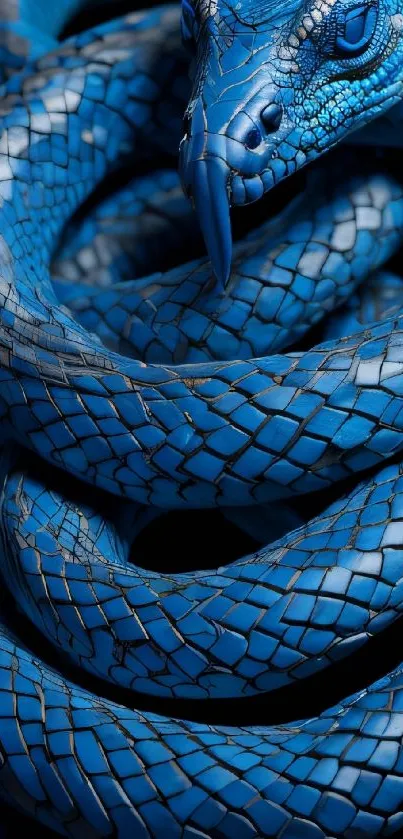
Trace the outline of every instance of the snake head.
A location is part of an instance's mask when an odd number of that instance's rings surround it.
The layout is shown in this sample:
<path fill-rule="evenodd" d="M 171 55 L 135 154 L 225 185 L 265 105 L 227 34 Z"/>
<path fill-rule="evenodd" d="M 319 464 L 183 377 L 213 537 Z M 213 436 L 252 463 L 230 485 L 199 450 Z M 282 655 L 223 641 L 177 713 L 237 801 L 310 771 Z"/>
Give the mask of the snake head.
<path fill-rule="evenodd" d="M 264 0 L 182 0 L 182 30 L 184 41 L 193 51 L 193 91 L 185 116 L 185 133 L 180 146 L 180 172 L 185 192 L 193 201 L 216 277 L 222 285 L 226 284 L 230 271 L 232 246 L 230 207 L 254 202 L 286 177 L 328 150 L 347 135 L 392 107 L 403 95 L 403 16 L 399 11 L 403 0 Z"/>

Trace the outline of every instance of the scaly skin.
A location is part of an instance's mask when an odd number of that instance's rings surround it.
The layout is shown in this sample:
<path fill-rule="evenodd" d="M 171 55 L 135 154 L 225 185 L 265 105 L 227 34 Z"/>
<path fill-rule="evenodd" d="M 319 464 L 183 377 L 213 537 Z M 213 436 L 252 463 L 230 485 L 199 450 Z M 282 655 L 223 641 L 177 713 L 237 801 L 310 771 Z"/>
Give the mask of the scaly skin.
<path fill-rule="evenodd" d="M 363 324 L 372 324 L 399 311 L 403 305 L 403 284 L 400 277 L 388 271 L 381 271 L 372 275 L 364 285 L 360 287 L 347 303 L 327 324 L 325 322 L 323 331 L 325 339 L 332 339 L 346 334 L 361 331 Z"/>
<path fill-rule="evenodd" d="M 102 510 L 66 501 L 51 487 L 53 480 L 21 475 L 18 466 L 5 484 L 1 514 L 3 536 L 7 544 L 6 577 L 13 580 L 18 602 L 52 642 L 65 649 L 84 666 L 111 679 L 164 694 L 169 684 L 175 696 L 186 694 L 186 675 L 195 679 L 193 696 L 202 696 L 203 674 L 196 677 L 195 664 L 209 656 L 213 665 L 205 686 L 212 695 L 219 686 L 220 673 L 213 675 L 216 656 L 240 656 L 243 637 L 250 650 L 243 663 L 250 680 L 266 666 L 262 654 L 271 648 L 272 670 L 267 674 L 266 687 L 304 676 L 361 643 L 392 621 L 401 609 L 401 550 L 395 547 L 402 511 L 402 476 L 400 467 L 389 467 L 302 531 L 253 559 L 247 558 L 215 574 L 184 575 L 164 578 L 127 568 L 121 546 L 131 534 L 130 510 L 120 511 L 120 534 Z M 288 725 L 241 728 L 205 725 L 130 710 L 81 690 L 36 660 L 12 638 L 3 625 L 0 630 L 0 740 L 6 759 L 0 769 L 2 795 L 60 833 L 70 836 L 162 837 L 273 837 L 315 839 L 389 835 L 400 827 L 403 819 L 398 809 L 402 782 L 402 680 L 401 669 L 314 719 Z M 186 616 L 178 619 L 183 631 L 204 591 L 207 605 L 194 624 L 195 637 L 186 649 L 168 626 L 171 607 L 178 618 L 179 600 Z M 104 634 L 109 618 L 111 637 L 122 653 L 106 675 Z M 142 640 L 131 633 L 127 606 L 134 603 L 138 619 L 130 623 L 148 635 L 147 656 L 141 656 Z M 371 522 L 376 522 L 382 547 L 378 553 L 367 539 Z M 151 682 L 133 676 L 137 666 L 145 673 L 147 658 L 154 673 Z M 350 544 L 352 520 L 358 521 L 355 544 Z M 232 691 L 245 681 L 234 670 Z M 304 652 L 298 662 L 296 642 Z"/>
<path fill-rule="evenodd" d="M 5 67 L 0 144 L 1 245 L 0 368 L 1 429 L 5 446 L 1 503 L 2 575 L 17 603 L 57 648 L 91 672 L 120 685 L 164 696 L 236 696 L 262 692 L 307 676 L 350 651 L 394 621 L 401 612 L 401 465 L 387 466 L 315 519 L 253 556 L 214 571 L 161 576 L 127 565 L 129 541 L 156 508 L 250 504 L 328 486 L 343 477 L 379 463 L 403 447 L 403 313 L 397 302 L 390 317 L 372 325 L 364 322 L 361 331 L 307 351 L 252 359 L 172 366 L 144 363 L 144 346 L 135 361 L 104 347 L 99 334 L 89 334 L 55 298 L 50 271 L 54 247 L 65 225 L 110 169 L 124 165 L 134 145 L 138 162 L 173 148 L 181 96 L 177 9 L 130 16 L 78 36 L 34 64 L 32 47 L 20 75 Z M 198 724 L 133 710 L 81 689 L 34 657 L 9 631 L 3 618 L 0 624 L 0 795 L 60 833 L 79 839 L 144 837 L 194 839 L 316 839 L 390 835 L 402 825 L 402 668 L 315 718 L 287 725 L 239 728 Z M 360 54 L 361 78 L 335 81 L 333 58 L 303 76 L 317 31 L 286 45 L 283 39 L 318 14 L 286 5 L 281 20 L 269 4 L 256 10 L 252 52 L 250 27 L 222 40 L 233 14 L 221 5 L 204 22 L 199 41 L 198 100 L 192 100 L 191 138 L 182 145 L 183 180 L 189 180 L 216 272 L 227 280 L 229 231 L 226 188 L 230 166 L 232 196 L 259 197 L 247 173 L 258 160 L 263 188 L 268 170 L 282 178 L 281 164 L 293 117 L 298 166 L 341 139 L 344 129 L 331 97 L 338 94 L 348 131 L 390 106 L 401 96 L 399 9 L 383 6 L 370 48 L 377 55 Z M 343 249 L 345 263 L 353 265 L 365 240 L 370 270 L 397 246 L 402 226 L 401 187 L 389 177 L 371 174 L 362 189 L 344 196 L 345 223 L 366 234 Z M 246 90 L 249 119 L 256 120 L 257 90 L 280 85 L 285 113 L 279 135 L 252 157 L 238 136 L 227 144 L 227 126 L 214 129 L 210 114 L 229 112 L 232 128 L 241 131 L 236 75 L 243 85 L 246 66 L 251 71 Z M 31 471 L 22 452 L 12 464 L 15 440 L 100 490 L 84 505 L 75 486 L 35 461 Z M 238 247 L 261 259 L 260 247 L 271 253 L 270 224 Z M 337 197 L 323 243 L 329 251 L 340 236 Z M 242 166 L 211 151 L 214 135 L 240 154 Z M 218 88 L 213 59 L 221 45 L 227 87 Z M 332 286 L 318 303 L 319 314 L 343 297 Z M 228 293 L 230 318 L 237 341 L 245 339 Z M 312 94 L 324 124 L 313 137 Z M 22 29 L 29 23 L 28 6 L 14 4 Z M 200 133 L 201 103 L 208 101 L 208 127 Z M 291 264 L 291 293 L 297 294 L 298 261 Z M 219 216 L 224 249 L 210 232 Z M 346 282 L 351 292 L 363 277 L 352 270 Z M 316 311 L 306 300 L 304 330 Z M 75 6 L 61 3 L 63 26 Z M 325 222 L 329 206 L 322 200 L 316 211 Z M 46 37 L 57 37 L 52 11 Z M 196 161 L 193 156 L 201 137 L 207 144 Z M 333 13 L 325 3 L 319 11 L 328 21 Z M 335 270 L 333 283 L 343 288 L 343 277 Z M 269 159 L 276 141 L 280 157 Z M 145 510 L 127 499 L 152 505 Z"/>
<path fill-rule="evenodd" d="M 61 302 L 70 300 L 70 295 L 81 286 L 104 289 L 115 283 L 133 281 L 134 277 L 142 278 L 182 259 L 186 253 L 186 242 L 193 241 L 194 247 L 199 239 L 197 221 L 179 185 L 177 171 L 165 169 L 139 178 L 135 178 L 90 208 L 84 216 L 82 212 L 72 219 L 64 233 L 51 267 L 52 280 L 56 287 L 56 293 Z M 152 246 L 153 238 L 158 238 L 158 254 Z M 88 288 L 81 291 L 88 293 Z"/>
<path fill-rule="evenodd" d="M 384 263 L 400 245 L 403 219 L 402 189 L 395 179 L 381 174 L 369 174 L 357 155 L 350 159 L 344 154 L 340 160 L 334 159 L 331 173 L 323 166 L 312 173 L 310 187 L 304 191 L 295 204 L 273 221 L 268 221 L 236 245 L 230 280 L 225 295 L 211 280 L 211 263 L 203 258 L 164 273 L 154 273 L 148 279 L 117 284 L 106 291 L 77 284 L 55 288 L 59 298 L 86 328 L 97 333 L 110 349 L 151 362 L 179 363 L 257 357 L 291 346 L 325 316 L 343 303 L 368 273 Z M 349 167 L 355 173 L 348 178 Z"/>
<path fill-rule="evenodd" d="M 88 671 L 124 687 L 150 694 L 198 699 L 241 696 L 268 691 L 304 677 L 345 656 L 396 619 L 403 609 L 400 562 L 401 551 L 395 549 L 403 510 L 403 469 L 389 466 L 310 522 L 253 555 L 219 568 L 220 556 L 211 558 L 212 571 L 160 575 L 129 564 L 129 547 L 144 523 L 144 512 L 135 505 L 117 503 L 102 510 L 102 499 L 93 507 L 64 499 L 56 489 L 57 477 L 49 475 L 45 485 L 32 470 L 25 475 L 17 468 L 4 485 L 1 513 L 6 551 L 2 561 L 3 577 L 14 581 L 13 593 L 23 612 L 57 645 Z"/>
<path fill-rule="evenodd" d="M 394 366 L 401 321 L 382 327 L 386 382 L 366 400 L 365 390 L 378 384 L 380 366 L 368 364 L 372 355 L 377 360 L 383 350 L 365 333 L 340 348 L 337 343 L 308 353 L 240 362 L 204 364 L 194 368 L 146 367 L 105 350 L 58 307 L 51 289 L 47 265 L 50 244 L 58 234 L 65 213 L 72 210 L 114 161 L 144 122 L 147 107 L 152 125 L 156 93 L 142 73 L 119 110 L 95 105 L 109 75 L 102 63 L 98 79 L 84 89 L 85 45 L 81 55 L 74 44 L 61 51 L 59 62 L 52 59 L 48 72 L 43 61 L 36 85 L 30 77 L 21 80 L 21 99 L 15 92 L 2 102 L 12 134 L 19 136 L 18 151 L 13 159 L 14 179 L 9 181 L 10 164 L 5 160 L 3 225 L 4 261 L 12 266 L 3 278 L 1 324 L 4 353 L 1 399 L 4 432 L 15 435 L 53 462 L 110 491 L 160 506 L 206 505 L 261 502 L 280 495 L 324 487 L 352 470 L 369 467 L 401 447 L 399 366 Z M 47 111 L 67 131 L 79 115 L 81 131 L 78 152 L 86 160 L 84 183 L 80 166 L 64 147 L 55 153 L 52 169 L 46 168 L 46 193 L 41 158 L 47 155 L 46 135 L 40 134 L 30 177 L 24 155 L 30 109 L 44 110 L 35 88 L 44 86 Z M 107 119 L 115 141 L 103 151 L 102 130 L 98 148 L 86 139 L 94 130 L 94 119 Z M 140 27 L 138 54 L 133 40 L 132 74 L 151 49 Z M 135 24 L 130 25 L 121 46 L 123 76 L 127 71 L 127 45 L 135 36 Z M 356 400 L 367 416 L 358 423 L 348 415 Z M 77 67 L 61 70 L 70 52 L 77 56 Z M 36 209 L 29 229 L 25 223 L 27 202 Z M 66 113 L 58 86 L 70 89 Z M 114 61 L 112 85 L 119 76 L 119 52 Z M 38 116 L 42 132 L 49 123 L 49 116 Z M 17 239 L 19 252 L 25 247 L 25 259 L 16 259 Z M 71 393 L 72 402 L 63 409 L 64 399 Z M 104 56 L 104 42 L 99 40 L 100 57 Z M 35 251 L 27 272 L 27 256 Z M 312 378 L 312 365 L 321 372 Z"/>
<path fill-rule="evenodd" d="M 400 101 L 403 93 L 403 18 L 400 0 L 364 0 L 357 2 L 330 0 L 286 1 L 279 6 L 274 0 L 240 0 L 184 0 L 183 32 L 187 40 L 196 53 L 194 89 L 187 111 L 187 128 L 181 147 L 181 174 L 186 191 L 193 197 L 218 281 L 225 284 L 230 273 L 231 251 L 229 205 L 244 204 L 258 199 L 281 180 L 328 150 L 352 131 L 356 131 Z M 357 30 L 346 30 L 348 18 L 354 9 L 362 14 Z"/>

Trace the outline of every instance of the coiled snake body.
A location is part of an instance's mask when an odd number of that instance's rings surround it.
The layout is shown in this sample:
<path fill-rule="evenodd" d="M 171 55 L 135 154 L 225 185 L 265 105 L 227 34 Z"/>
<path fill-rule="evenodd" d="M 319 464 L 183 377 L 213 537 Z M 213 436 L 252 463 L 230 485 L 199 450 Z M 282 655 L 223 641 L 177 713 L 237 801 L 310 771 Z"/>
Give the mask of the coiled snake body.
<path fill-rule="evenodd" d="M 61 653 L 93 674 L 123 687 L 162 697 L 201 699 L 249 696 L 304 678 L 346 655 L 393 622 L 403 609 L 401 536 L 403 475 L 399 459 L 382 464 L 403 448 L 403 319 L 400 281 L 375 272 L 363 293 L 358 285 L 400 247 L 403 223 L 403 193 L 400 181 L 381 159 L 375 172 L 353 148 L 310 170 L 304 195 L 235 244 L 231 274 L 227 204 L 246 203 L 342 138 L 343 132 L 386 111 L 401 98 L 401 14 L 391 4 L 343 4 L 300 9 L 284 7 L 282 20 L 263 2 L 258 23 L 250 10 L 201 3 L 197 14 L 186 4 L 183 21 L 185 40 L 198 37 L 198 67 L 181 150 L 182 182 L 193 199 L 220 288 L 205 257 L 168 270 L 197 228 L 172 168 L 182 107 L 187 96 L 176 6 L 133 14 L 71 37 L 57 47 L 54 41 L 75 5 L 69 2 L 50 12 L 40 38 L 22 2 L 4 5 L 4 42 L 22 44 L 27 59 L 13 62 L 5 49 L 0 142 L 0 420 L 3 443 L 1 514 L 2 576 L 19 607 Z M 400 668 L 319 716 L 287 725 L 241 728 L 196 723 L 133 710 L 78 687 L 35 657 L 2 621 L 0 628 L 0 791 L 2 798 L 63 835 L 75 837 L 275 837 L 298 839 L 391 835 L 403 825 L 403 676 Z M 365 480 L 315 518 L 252 555 L 227 565 L 221 555 L 211 558 L 216 570 L 160 575 L 128 563 L 132 538 L 160 508 L 237 507 L 248 526 L 248 508 L 257 505 L 270 524 L 267 502 L 277 501 L 286 522 L 288 496 L 322 489 L 369 468 Z M 56 261 L 53 253 L 64 226 L 110 171 L 117 174 L 134 155 L 139 164 L 164 155 L 164 170 L 137 178 L 87 211 L 85 225 L 71 223 Z M 286 349 L 354 292 L 353 302 L 326 326 L 328 341 L 305 351 Z M 323 80 L 314 82 L 316 109 L 305 85 L 306 126 L 301 116 L 302 69 L 308 58 L 317 73 L 313 52 L 327 35 Z M 102 225 L 112 206 L 118 236 L 127 237 L 128 221 L 137 217 L 132 261 L 117 252 Z M 372 295 L 378 306 L 376 323 L 364 323 Z M 248 66 L 247 98 L 233 98 Z M 76 478 L 87 484 L 86 502 L 78 500 Z M 330 131 L 320 129 L 329 106 L 333 116 Z M 274 31 L 268 57 L 259 40 Z M 294 100 L 287 93 L 286 74 L 293 72 Z M 344 49 L 344 73 L 331 70 Z M 152 252 L 154 235 L 160 242 L 159 266 Z M 24 453 L 28 448 L 48 463 L 46 467 Z M 213 95 L 217 56 L 222 72 Z M 126 278 L 137 258 L 138 278 Z M 365 64 L 366 48 L 378 52 Z"/>

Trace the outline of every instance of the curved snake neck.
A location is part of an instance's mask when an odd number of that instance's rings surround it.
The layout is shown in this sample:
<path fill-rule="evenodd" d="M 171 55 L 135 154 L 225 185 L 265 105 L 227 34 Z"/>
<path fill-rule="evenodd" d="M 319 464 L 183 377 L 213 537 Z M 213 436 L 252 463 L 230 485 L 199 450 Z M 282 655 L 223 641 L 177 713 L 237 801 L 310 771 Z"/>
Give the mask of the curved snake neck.
<path fill-rule="evenodd" d="M 381 269 L 402 245 L 403 189 L 394 154 L 364 152 L 373 139 L 393 145 L 402 94 L 401 9 L 393 0 L 284 4 L 281 13 L 270 3 L 183 2 L 181 35 L 179 9 L 170 6 L 129 14 L 63 39 L 82 2 L 35 3 L 0 1 L 2 74 L 0 109 L 0 290 L 1 576 L 7 593 L 0 617 L 0 797 L 57 833 L 79 839 L 158 837 L 189 839 L 323 839 L 389 836 L 402 826 L 402 667 L 316 716 L 282 725 L 214 725 L 135 710 L 137 692 L 161 702 L 183 700 L 209 700 L 246 699 L 292 684 L 297 708 L 299 682 L 355 652 L 393 625 L 402 613 L 403 298 L 401 278 Z M 213 539 L 206 569 L 174 573 L 167 557 L 163 573 L 143 568 L 134 555 L 137 535 L 166 510 L 217 507 L 262 547 L 230 564 Z M 299 195 L 232 243 L 228 208 L 254 201 L 316 157 Z M 58 653 L 61 673 L 39 658 L 9 625 L 11 608 L 17 608 Z M 289 500 L 309 492 L 329 490 L 360 472 L 365 474 L 314 517 Z M 182 37 L 196 57 L 191 94 Z M 350 146 L 320 157 L 357 128 L 362 129 Z M 62 674 L 86 670 L 86 690 Z M 180 183 L 175 161 L 186 103 L 185 135 L 180 147 Z M 319 343 L 306 350 L 313 327 Z M 385 121 L 366 127 L 376 115 Z"/>

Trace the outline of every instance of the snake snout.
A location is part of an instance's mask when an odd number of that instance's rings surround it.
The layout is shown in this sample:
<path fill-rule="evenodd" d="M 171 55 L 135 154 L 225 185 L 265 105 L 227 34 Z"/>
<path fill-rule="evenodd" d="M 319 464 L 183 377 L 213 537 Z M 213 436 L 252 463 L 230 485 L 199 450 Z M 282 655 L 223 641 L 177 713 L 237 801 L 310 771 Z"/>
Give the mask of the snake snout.
<path fill-rule="evenodd" d="M 225 123 L 224 116 L 225 108 L 211 108 L 207 114 L 200 97 L 192 102 L 192 107 L 184 116 L 184 135 L 180 149 L 180 173 L 185 194 L 193 201 L 215 275 L 224 287 L 229 277 L 232 252 L 232 241 L 229 209 L 231 204 L 250 203 L 262 195 L 265 188 L 260 176 L 265 170 L 269 159 L 273 152 L 273 141 L 268 143 L 269 136 L 278 133 L 283 120 L 283 106 L 276 99 L 272 89 L 269 96 L 266 90 L 254 98 L 249 110 L 240 110 Z"/>

